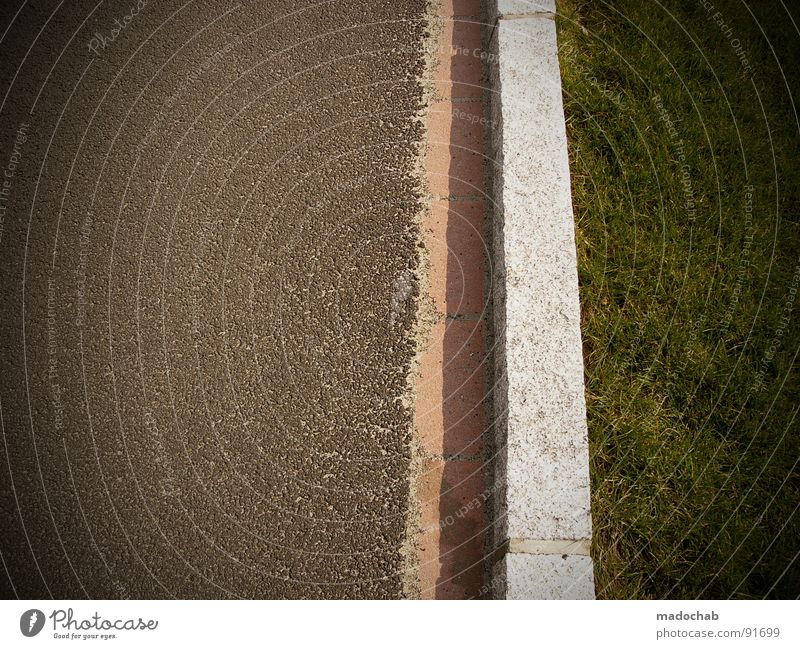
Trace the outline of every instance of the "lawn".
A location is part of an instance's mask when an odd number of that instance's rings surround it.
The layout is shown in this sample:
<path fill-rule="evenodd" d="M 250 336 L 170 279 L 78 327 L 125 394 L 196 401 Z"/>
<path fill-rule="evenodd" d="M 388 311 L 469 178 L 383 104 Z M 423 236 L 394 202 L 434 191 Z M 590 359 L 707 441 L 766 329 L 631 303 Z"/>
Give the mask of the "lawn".
<path fill-rule="evenodd" d="M 800 595 L 800 483 L 798 479 L 800 386 L 797 355 L 800 350 L 800 132 L 796 102 L 800 99 L 800 10 L 790 17 L 780 2 L 730 0 L 650 2 L 639 0 L 565 0 L 559 3 L 558 31 L 578 245 L 591 457 L 595 565 L 598 598 L 794 598 Z"/>

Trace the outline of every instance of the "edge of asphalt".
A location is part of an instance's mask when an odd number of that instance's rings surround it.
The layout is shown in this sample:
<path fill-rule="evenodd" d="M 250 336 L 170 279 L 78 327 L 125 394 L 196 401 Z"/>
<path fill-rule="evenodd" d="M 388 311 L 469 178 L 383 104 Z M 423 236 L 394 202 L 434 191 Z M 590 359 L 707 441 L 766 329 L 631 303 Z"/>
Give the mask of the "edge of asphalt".
<path fill-rule="evenodd" d="M 494 222 L 495 429 L 497 454 L 495 472 L 495 547 L 499 548 L 492 574 L 493 596 L 500 599 L 594 599 L 593 561 L 589 553 L 591 533 L 589 462 L 575 234 L 566 133 L 556 35 L 554 0 L 489 0 L 489 18 L 492 23 L 488 58 L 491 92 Z"/>
<path fill-rule="evenodd" d="M 417 387 L 421 371 L 423 354 L 435 320 L 434 308 L 429 297 L 430 269 L 431 263 L 423 232 L 430 210 L 426 156 L 429 145 L 428 123 L 431 107 L 435 99 L 435 73 L 437 62 L 437 45 L 442 27 L 437 20 L 438 0 L 430 0 L 423 16 L 428 32 L 423 44 L 424 71 L 418 81 L 422 88 L 422 109 L 413 117 L 423 124 L 424 134 L 418 145 L 418 150 L 413 173 L 417 179 L 423 195 L 415 224 L 418 257 L 414 272 L 417 282 L 417 292 L 414 309 L 416 316 L 411 335 L 415 342 L 415 353 L 407 379 L 406 404 L 412 413 L 411 422 L 411 453 L 405 539 L 401 548 L 404 563 L 403 586 L 403 596 L 407 599 L 421 599 L 419 544 L 423 528 L 422 522 L 423 502 L 420 494 L 424 454 L 414 411 L 417 398 Z"/>

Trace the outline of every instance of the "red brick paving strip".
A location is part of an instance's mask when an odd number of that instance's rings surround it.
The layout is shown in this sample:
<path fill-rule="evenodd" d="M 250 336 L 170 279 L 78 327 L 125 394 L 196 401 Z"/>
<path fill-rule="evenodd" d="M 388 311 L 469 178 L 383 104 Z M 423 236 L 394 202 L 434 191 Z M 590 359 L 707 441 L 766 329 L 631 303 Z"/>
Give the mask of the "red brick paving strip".
<path fill-rule="evenodd" d="M 423 229 L 430 261 L 429 290 L 438 317 L 421 356 L 420 373 L 417 382 L 416 429 L 425 456 L 418 488 L 423 532 L 419 540 L 420 588 L 422 598 L 455 599 L 479 597 L 483 591 L 487 525 L 484 433 L 486 426 L 486 340 L 485 335 L 486 263 L 484 176 L 484 113 L 480 58 L 481 32 L 479 0 L 443 0 L 438 14 L 445 22 L 438 41 L 438 68 L 434 74 L 436 98 L 428 114 L 428 150 L 426 165 L 431 202 Z"/>

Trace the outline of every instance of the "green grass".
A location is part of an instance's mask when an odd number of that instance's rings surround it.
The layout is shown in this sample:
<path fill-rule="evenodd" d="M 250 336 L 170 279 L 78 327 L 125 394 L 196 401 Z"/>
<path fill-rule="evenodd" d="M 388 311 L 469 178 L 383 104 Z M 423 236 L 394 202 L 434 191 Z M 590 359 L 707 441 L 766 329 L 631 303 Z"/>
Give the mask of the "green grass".
<path fill-rule="evenodd" d="M 559 3 L 558 28 L 578 243 L 591 456 L 597 596 L 609 598 L 726 598 L 797 597 L 800 593 L 800 485 L 798 479 L 800 386 L 797 355 L 800 348 L 800 141 L 795 101 L 800 103 L 800 35 L 779 2 L 716 0 L 710 15 L 700 2 L 566 0 Z M 735 50 L 737 39 L 747 61 L 745 66 Z"/>

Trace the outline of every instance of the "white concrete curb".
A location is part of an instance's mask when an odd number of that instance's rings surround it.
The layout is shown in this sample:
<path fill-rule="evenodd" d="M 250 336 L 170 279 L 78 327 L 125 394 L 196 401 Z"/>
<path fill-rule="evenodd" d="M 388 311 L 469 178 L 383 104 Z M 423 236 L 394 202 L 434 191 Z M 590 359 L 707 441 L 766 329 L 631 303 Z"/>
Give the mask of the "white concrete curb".
<path fill-rule="evenodd" d="M 576 255 L 568 157 L 554 17 L 554 0 L 496 0 L 493 15 L 497 20 L 491 37 L 491 57 L 494 178 L 495 314 L 496 346 L 495 402 L 498 453 L 496 543 L 505 547 L 505 555 L 494 567 L 495 598 L 594 598 L 593 566 L 589 551 L 591 528 L 587 433 Z"/>

